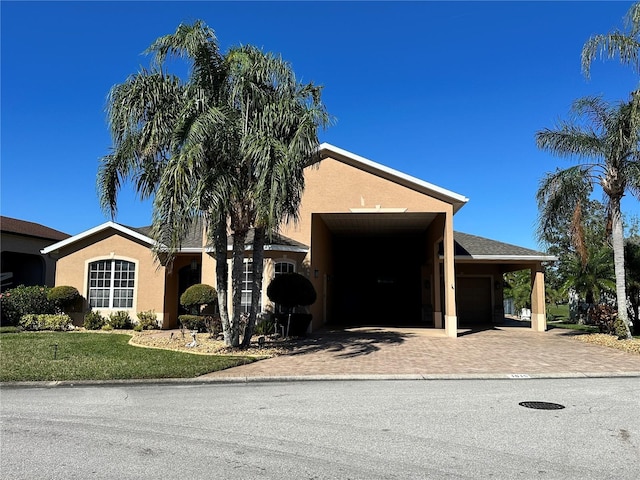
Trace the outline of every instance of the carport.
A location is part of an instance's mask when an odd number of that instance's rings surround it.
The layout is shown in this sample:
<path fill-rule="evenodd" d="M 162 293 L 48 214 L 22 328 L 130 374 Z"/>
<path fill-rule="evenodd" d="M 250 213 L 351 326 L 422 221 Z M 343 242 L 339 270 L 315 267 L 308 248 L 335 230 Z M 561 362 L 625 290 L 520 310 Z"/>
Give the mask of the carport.
<path fill-rule="evenodd" d="M 311 270 L 319 296 L 314 315 L 321 315 L 325 324 L 335 326 L 368 326 L 444 328 L 449 336 L 456 336 L 458 328 L 484 327 L 503 321 L 503 273 L 526 268 L 532 270 L 532 318 L 532 329 L 545 330 L 543 263 L 555 259 L 542 253 L 455 231 L 452 254 L 445 256 L 446 213 L 385 211 L 372 211 L 314 214 L 312 219 Z M 454 265 L 450 278 L 446 278 L 448 262 Z"/>

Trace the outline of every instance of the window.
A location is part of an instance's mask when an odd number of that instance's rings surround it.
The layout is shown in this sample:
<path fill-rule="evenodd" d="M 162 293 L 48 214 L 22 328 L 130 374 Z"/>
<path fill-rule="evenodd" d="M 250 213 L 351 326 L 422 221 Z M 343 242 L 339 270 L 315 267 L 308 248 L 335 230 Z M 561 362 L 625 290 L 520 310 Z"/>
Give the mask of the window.
<path fill-rule="evenodd" d="M 89 264 L 89 293 L 88 298 L 90 307 L 103 308 L 133 308 L 135 273 L 135 263 L 122 260 L 100 260 Z"/>
<path fill-rule="evenodd" d="M 274 278 L 282 274 L 291 273 L 295 273 L 295 263 L 291 261 L 286 260 L 282 260 L 275 263 L 274 274 Z M 274 304 L 274 309 L 275 313 L 286 313 L 284 307 L 278 304 Z"/>
<path fill-rule="evenodd" d="M 253 273 L 253 264 L 251 259 L 244 259 L 242 280 L 241 295 L 241 311 L 244 313 L 249 313 L 251 308 L 252 293 Z M 258 306 L 258 311 L 262 310 L 261 309 L 261 299 L 259 299 Z"/>
<path fill-rule="evenodd" d="M 293 262 L 289 261 L 280 261 L 275 263 L 275 276 L 286 273 L 294 273 L 295 271 L 295 265 Z"/>

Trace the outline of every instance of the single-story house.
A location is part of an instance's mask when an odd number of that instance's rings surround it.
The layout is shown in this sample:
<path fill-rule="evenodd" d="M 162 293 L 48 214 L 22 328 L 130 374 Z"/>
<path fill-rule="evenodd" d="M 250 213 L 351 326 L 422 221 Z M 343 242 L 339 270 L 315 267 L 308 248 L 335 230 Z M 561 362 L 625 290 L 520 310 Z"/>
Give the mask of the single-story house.
<path fill-rule="evenodd" d="M 305 171 L 306 188 L 301 202 L 299 223 L 284 226 L 265 248 L 264 281 L 260 303 L 264 311 L 272 307 L 266 295 L 266 286 L 276 274 L 294 271 L 305 274 L 314 284 L 319 299 L 309 308 L 313 315 L 312 330 L 326 325 L 370 325 L 421 326 L 443 330 L 448 336 L 456 337 L 458 328 L 490 324 L 503 318 L 503 273 L 528 268 L 532 277 L 531 324 L 534 331 L 546 330 L 544 276 L 543 263 L 556 259 L 544 253 L 460 232 L 453 232 L 454 216 L 469 200 L 465 197 L 328 144 L 319 147 L 321 161 Z M 215 259 L 202 227 L 195 228 L 183 244 L 172 265 L 164 265 L 155 260 L 148 228 L 135 228 L 107 222 L 94 228 L 46 247 L 42 252 L 57 259 L 56 285 L 74 285 L 86 298 L 89 306 L 104 313 L 117 310 L 128 310 L 134 319 L 137 311 L 155 310 L 163 328 L 176 328 L 180 295 L 189 285 L 200 282 L 215 285 Z M 248 237 L 244 275 L 243 309 L 250 304 L 252 271 L 250 241 Z"/>
<path fill-rule="evenodd" d="M 70 235 L 40 224 L 4 216 L 0 216 L 0 241 L 1 289 L 5 290 L 21 285 L 30 286 L 41 285 L 54 286 L 56 263 L 54 259 L 42 254 L 41 250 L 52 243 L 68 239 Z"/>

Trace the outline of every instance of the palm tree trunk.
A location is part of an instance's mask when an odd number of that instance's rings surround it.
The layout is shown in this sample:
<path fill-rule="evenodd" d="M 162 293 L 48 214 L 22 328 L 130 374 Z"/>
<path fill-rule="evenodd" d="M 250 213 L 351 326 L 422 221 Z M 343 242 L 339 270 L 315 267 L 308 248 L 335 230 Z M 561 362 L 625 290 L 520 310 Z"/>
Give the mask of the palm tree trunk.
<path fill-rule="evenodd" d="M 227 346 L 231 345 L 231 333 L 228 308 L 228 275 L 227 252 L 227 239 L 226 218 L 222 216 L 217 221 L 214 240 L 216 267 L 216 286 L 218 301 L 219 312 L 223 331 L 224 341 Z"/>
<path fill-rule="evenodd" d="M 612 198 L 610 205 L 612 220 L 612 242 L 614 257 L 614 268 L 616 280 L 616 291 L 618 310 L 618 318 L 623 322 L 626 332 L 626 338 L 631 339 L 632 337 L 629 325 L 627 309 L 624 257 L 624 240 L 620 204 L 620 197 Z"/>
<path fill-rule="evenodd" d="M 251 338 L 255 330 L 256 319 L 258 311 L 260 298 L 262 291 L 264 251 L 265 235 L 265 231 L 263 227 L 255 227 L 254 231 L 253 254 L 253 275 L 252 288 L 251 307 L 247 324 L 245 330 L 242 345 L 243 348 L 248 348 L 250 345 Z"/>
<path fill-rule="evenodd" d="M 242 290 L 242 285 L 244 262 L 244 249 L 247 232 L 244 228 L 233 231 L 232 271 L 232 316 L 230 324 L 230 330 L 231 338 L 230 345 L 237 348 L 240 344 L 240 329 Z"/>

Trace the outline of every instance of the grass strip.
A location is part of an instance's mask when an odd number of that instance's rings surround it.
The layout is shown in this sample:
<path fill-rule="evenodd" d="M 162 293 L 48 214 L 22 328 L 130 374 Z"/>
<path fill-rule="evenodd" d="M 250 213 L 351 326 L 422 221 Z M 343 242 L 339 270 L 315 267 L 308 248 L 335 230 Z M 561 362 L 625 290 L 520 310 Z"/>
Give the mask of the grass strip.
<path fill-rule="evenodd" d="M 181 352 L 133 347 L 128 344 L 131 335 L 120 334 L 74 333 L 66 332 L 43 332 L 35 333 L 4 334 L 0 336 L 0 381 L 46 381 L 79 380 L 143 379 L 162 378 L 190 378 L 255 361 L 254 357 L 217 355 L 195 355 Z"/>

